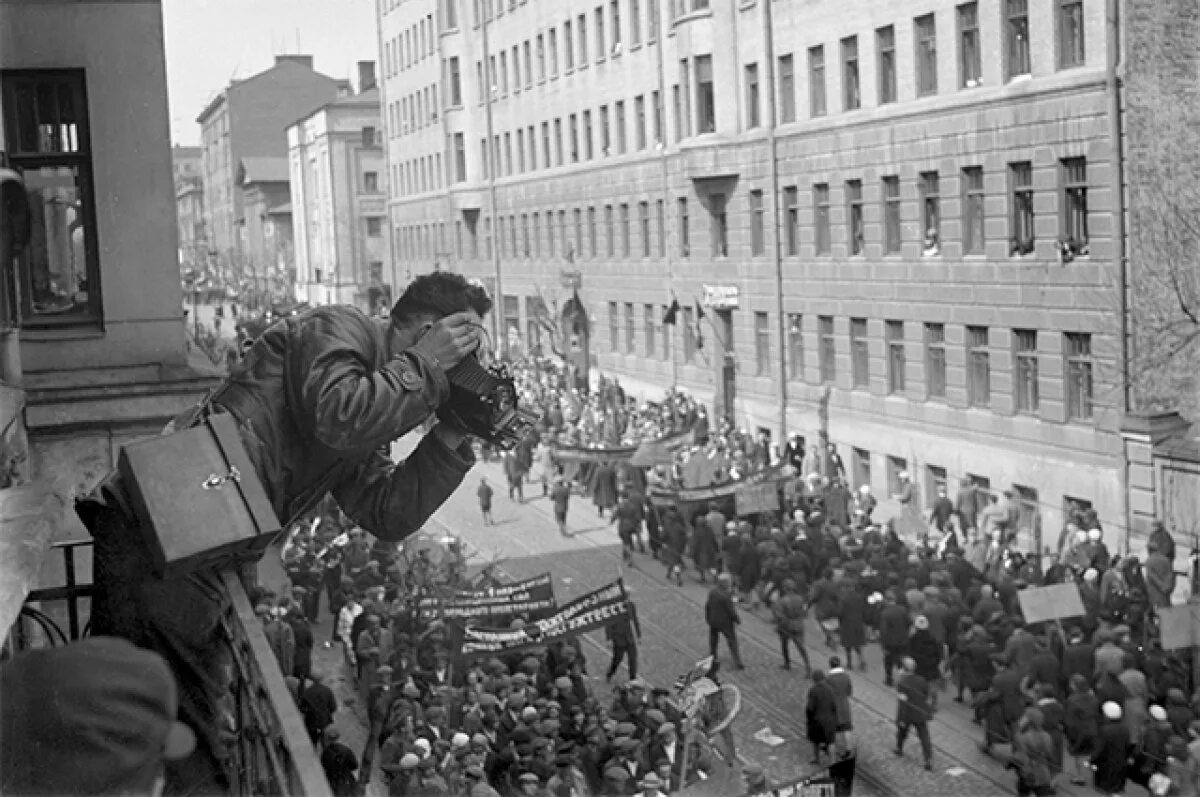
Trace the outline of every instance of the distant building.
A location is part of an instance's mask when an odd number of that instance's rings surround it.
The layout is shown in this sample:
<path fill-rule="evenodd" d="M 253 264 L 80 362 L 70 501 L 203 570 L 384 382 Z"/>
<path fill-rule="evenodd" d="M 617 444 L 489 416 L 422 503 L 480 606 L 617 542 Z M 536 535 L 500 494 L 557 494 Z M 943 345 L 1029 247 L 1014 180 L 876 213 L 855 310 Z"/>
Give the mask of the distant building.
<path fill-rule="evenodd" d="M 306 55 L 277 55 L 273 67 L 246 79 L 234 81 L 217 95 L 196 119 L 201 126 L 206 224 L 212 250 L 216 252 L 222 269 L 235 271 L 234 278 L 242 278 L 240 223 L 244 220 L 242 187 L 238 181 L 238 170 L 244 159 L 256 157 L 286 158 L 285 127 L 314 109 L 350 91 L 348 81 L 334 79 L 313 70 L 313 57 Z"/>
<path fill-rule="evenodd" d="M 208 243 L 204 218 L 204 204 L 202 147 L 176 146 L 171 149 L 174 172 L 174 182 L 179 240 L 179 260 L 181 267 L 203 270 L 209 262 Z"/>
<path fill-rule="evenodd" d="M 314 304 L 351 303 L 370 313 L 389 301 L 395 284 L 387 238 L 386 219 L 386 168 L 382 143 L 379 89 L 375 85 L 373 62 L 361 62 L 360 67 L 360 92 L 355 96 L 335 99 L 286 129 L 294 218 L 297 298 Z"/>
<path fill-rule="evenodd" d="M 243 159 L 238 171 L 238 181 L 243 193 L 243 213 L 240 226 L 245 273 L 250 282 L 250 288 L 263 302 L 276 298 L 289 300 L 294 268 L 292 253 L 292 211 L 289 192 L 287 159 L 283 157 L 248 157 Z"/>

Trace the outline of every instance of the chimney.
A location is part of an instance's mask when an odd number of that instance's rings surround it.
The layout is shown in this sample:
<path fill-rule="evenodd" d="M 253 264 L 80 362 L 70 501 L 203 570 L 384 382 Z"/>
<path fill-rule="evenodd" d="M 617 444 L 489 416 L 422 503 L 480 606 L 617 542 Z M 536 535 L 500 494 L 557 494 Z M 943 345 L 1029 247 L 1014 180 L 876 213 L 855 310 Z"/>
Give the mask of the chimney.
<path fill-rule="evenodd" d="M 310 70 L 314 69 L 313 59 L 313 55 L 289 54 L 275 55 L 275 65 L 277 66 L 286 62 L 294 63 Z"/>
<path fill-rule="evenodd" d="M 358 70 L 359 94 L 364 93 L 376 87 L 375 61 L 368 60 L 357 62 Z"/>

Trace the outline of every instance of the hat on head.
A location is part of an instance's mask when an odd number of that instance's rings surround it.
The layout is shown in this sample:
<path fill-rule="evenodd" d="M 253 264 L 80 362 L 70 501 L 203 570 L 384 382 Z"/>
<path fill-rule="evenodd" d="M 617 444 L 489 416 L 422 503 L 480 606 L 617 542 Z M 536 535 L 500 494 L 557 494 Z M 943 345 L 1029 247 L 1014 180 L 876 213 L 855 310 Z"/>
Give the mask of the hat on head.
<path fill-rule="evenodd" d="M 431 751 L 431 745 L 429 740 L 423 737 L 420 737 L 414 740 L 414 747 L 419 748 L 425 756 Z"/>
<path fill-rule="evenodd" d="M 376 673 L 378 675 L 389 675 L 393 674 L 394 670 L 391 666 L 384 665 L 377 668 Z"/>
<path fill-rule="evenodd" d="M 666 720 L 665 714 L 661 711 L 657 709 L 649 709 L 644 712 L 644 719 L 655 728 L 663 724 Z"/>
<path fill-rule="evenodd" d="M 483 746 L 491 746 L 488 737 L 482 733 L 475 733 L 470 740 L 472 744 Z"/>
<path fill-rule="evenodd" d="M 523 709 L 521 713 L 521 718 L 524 720 L 535 720 L 539 717 L 538 710 L 535 708 L 530 706 Z"/>
<path fill-rule="evenodd" d="M 499 699 L 495 694 L 488 692 L 483 692 L 478 697 L 478 702 L 481 706 L 488 707 L 494 707 L 499 705 Z"/>
<path fill-rule="evenodd" d="M 1167 721 L 1168 717 L 1166 710 L 1161 705 L 1151 705 L 1149 708 L 1149 714 L 1151 718 L 1157 721 Z"/>
<path fill-rule="evenodd" d="M 413 698 L 419 697 L 420 691 L 416 685 L 410 682 L 404 685 L 401 690 L 402 694 L 406 697 Z"/>
<path fill-rule="evenodd" d="M 452 736 L 451 743 L 452 747 L 457 748 L 466 748 L 470 743 L 470 738 L 466 733 L 458 732 Z"/>
<path fill-rule="evenodd" d="M 479 765 L 471 765 L 466 768 L 464 772 L 468 776 L 473 778 L 482 780 L 485 776 L 484 771 Z"/>
<path fill-rule="evenodd" d="M 518 778 L 519 782 L 524 783 L 539 783 L 539 779 L 538 775 L 532 772 L 524 772 Z"/>
<path fill-rule="evenodd" d="M 649 788 L 659 788 L 664 784 L 655 772 L 648 772 L 638 784 L 638 788 L 646 789 Z"/>
<path fill-rule="evenodd" d="M 0 792 L 58 794 L 126 792 L 150 787 L 145 775 L 160 761 L 187 758 L 197 742 L 193 730 L 176 720 L 179 693 L 170 670 L 160 655 L 113 637 L 94 637 L 62 647 L 27 651 L 17 655 L 0 670 L 0 738 Z"/>
<path fill-rule="evenodd" d="M 571 691 L 574 687 L 572 680 L 566 676 L 561 676 L 556 678 L 554 683 L 555 687 L 561 691 Z"/>
<path fill-rule="evenodd" d="M 628 770 L 620 766 L 610 766 L 604 770 L 603 777 L 606 779 L 623 783 L 631 778 L 631 776 Z"/>
<path fill-rule="evenodd" d="M 421 759 L 414 753 L 406 753 L 400 758 L 399 765 L 402 769 L 415 769 L 418 765 Z"/>
<path fill-rule="evenodd" d="M 659 735 L 665 735 L 676 730 L 676 725 L 672 722 L 668 721 L 659 726 L 656 732 Z"/>
<path fill-rule="evenodd" d="M 928 618 L 924 615 L 917 615 L 914 621 L 915 628 L 922 630 L 928 630 L 930 626 Z"/>
<path fill-rule="evenodd" d="M 615 734 L 618 736 L 631 736 L 635 733 L 637 729 L 635 724 L 627 722 L 619 722 L 615 727 Z"/>
<path fill-rule="evenodd" d="M 1110 720 L 1120 720 L 1122 717 L 1122 710 L 1121 705 L 1113 701 L 1106 701 L 1102 707 L 1102 711 L 1105 717 Z"/>

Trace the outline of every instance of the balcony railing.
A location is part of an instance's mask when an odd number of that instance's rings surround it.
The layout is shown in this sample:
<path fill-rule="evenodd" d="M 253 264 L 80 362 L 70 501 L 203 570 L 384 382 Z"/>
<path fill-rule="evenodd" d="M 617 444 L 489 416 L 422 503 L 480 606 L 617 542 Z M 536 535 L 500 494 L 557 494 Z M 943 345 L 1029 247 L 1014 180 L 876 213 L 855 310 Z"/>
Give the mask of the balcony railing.
<path fill-rule="evenodd" d="M 221 575 L 231 608 L 221 622 L 226 642 L 233 653 L 232 705 L 237 724 L 237 739 L 232 749 L 232 794 L 241 797 L 275 795 L 322 797 L 331 793 L 322 768 L 282 674 L 240 579 L 231 571 Z M 88 634 L 85 600 L 89 602 L 95 587 L 77 580 L 77 554 L 92 545 L 90 540 L 58 543 L 51 547 L 63 557 L 64 585 L 31 591 L 5 641 L 2 658 L 27 648 L 63 645 Z"/>

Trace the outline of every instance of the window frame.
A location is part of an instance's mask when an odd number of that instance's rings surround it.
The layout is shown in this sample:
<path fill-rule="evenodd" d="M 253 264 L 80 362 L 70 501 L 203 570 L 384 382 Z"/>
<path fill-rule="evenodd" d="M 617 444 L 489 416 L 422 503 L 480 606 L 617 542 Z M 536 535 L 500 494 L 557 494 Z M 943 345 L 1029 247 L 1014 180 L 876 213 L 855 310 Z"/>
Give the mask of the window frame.
<path fill-rule="evenodd" d="M 762 123 L 761 112 L 760 87 L 757 61 L 744 65 L 743 71 L 746 109 L 746 129 L 754 129 L 760 127 Z"/>
<path fill-rule="evenodd" d="M 770 314 L 765 311 L 754 311 L 755 358 L 755 366 L 756 376 L 767 376 L 771 374 L 770 333 Z"/>
<path fill-rule="evenodd" d="M 1083 9 L 1083 0 L 1056 0 L 1056 17 L 1058 53 L 1057 58 L 1058 70 L 1064 70 L 1086 66 L 1086 21 Z"/>
<path fill-rule="evenodd" d="M 836 325 L 833 316 L 818 316 L 819 379 L 822 384 L 836 383 L 837 373 L 836 346 Z"/>
<path fill-rule="evenodd" d="M 903 243 L 902 216 L 902 203 L 900 179 L 898 175 L 884 175 L 881 180 L 882 208 L 884 234 L 883 249 L 884 254 L 898 254 L 902 251 Z"/>
<path fill-rule="evenodd" d="M 1009 253 L 1012 258 L 1034 253 L 1036 237 L 1034 190 L 1032 171 L 1032 164 L 1029 160 L 1008 163 L 1009 197 L 1009 216 L 1010 230 Z"/>
<path fill-rule="evenodd" d="M 830 188 L 828 182 L 814 183 L 812 190 L 813 195 L 814 252 L 818 256 L 828 256 L 832 254 L 831 216 L 831 207 Z"/>
<path fill-rule="evenodd" d="M 842 91 L 843 111 L 847 112 L 860 109 L 862 105 L 860 60 L 857 34 L 840 39 L 840 48 L 842 71 Z"/>
<path fill-rule="evenodd" d="M 21 330 L 55 329 L 89 327 L 104 329 L 103 279 L 98 224 L 88 88 L 86 70 L 81 68 L 51 68 L 47 69 L 0 69 L 0 84 L 5 112 L 3 120 L 9 167 L 21 174 L 46 168 L 74 169 L 76 197 L 82 208 L 84 262 L 82 272 L 86 284 L 87 298 L 80 313 L 39 314 L 35 311 L 32 293 L 32 247 L 28 247 L 17 259 L 18 278 L 14 297 L 20 309 Z M 20 136 L 17 93 L 27 84 L 36 95 L 38 85 L 56 84 L 55 94 L 59 96 L 64 91 L 70 94 L 75 127 L 73 152 L 44 152 L 25 148 Z"/>
<path fill-rule="evenodd" d="M 877 79 L 878 105 L 884 105 L 898 102 L 895 29 L 892 24 L 875 29 L 878 72 Z"/>
<path fill-rule="evenodd" d="M 847 240 L 848 254 L 852 257 L 863 256 L 865 252 L 865 224 L 863 186 L 861 179 L 847 179 L 844 184 L 844 189 L 846 194 L 847 228 Z"/>
<path fill-rule="evenodd" d="M 913 24 L 915 53 L 915 88 L 917 97 L 933 96 L 938 93 L 937 28 L 935 14 L 931 12 L 914 18 Z"/>
<path fill-rule="evenodd" d="M 956 6 L 956 20 L 958 36 L 958 56 L 959 88 L 977 88 L 982 82 L 982 59 L 978 4 L 977 0 L 969 0 Z"/>
<path fill-rule="evenodd" d="M 962 250 L 964 255 L 980 255 L 986 253 L 986 196 L 983 166 L 966 166 L 961 169 L 960 177 L 962 184 Z"/>
<path fill-rule="evenodd" d="M 986 326 L 969 325 L 965 329 L 966 366 L 967 370 L 967 406 L 971 408 L 984 409 L 989 408 L 991 403 L 990 330 Z"/>
<path fill-rule="evenodd" d="M 904 320 L 890 319 L 885 321 L 885 336 L 888 352 L 888 394 L 893 395 L 903 395 L 907 388 L 906 370 L 907 365 Z"/>
<path fill-rule="evenodd" d="M 784 215 L 784 255 L 789 256 L 795 256 L 799 255 L 800 239 L 800 215 L 798 185 L 783 186 L 782 191 L 783 195 L 782 200 Z"/>
<path fill-rule="evenodd" d="M 945 324 L 940 322 L 925 322 L 923 326 L 925 350 L 925 365 L 926 399 L 934 399 L 945 400 L 947 395 L 946 368 L 946 349 Z"/>
<path fill-rule="evenodd" d="M 1091 333 L 1068 333 L 1063 334 L 1066 386 L 1066 417 L 1069 422 L 1087 422 L 1095 419 L 1095 387 L 1094 383 L 1095 365 Z"/>
<path fill-rule="evenodd" d="M 790 381 L 804 381 L 804 375 L 803 315 L 799 313 L 787 313 L 787 373 Z"/>
<path fill-rule="evenodd" d="M 1039 388 L 1038 333 L 1036 329 L 1012 329 L 1014 373 L 1013 377 L 1014 389 L 1014 408 L 1017 413 L 1035 415 L 1039 412 L 1040 401 Z"/>
<path fill-rule="evenodd" d="M 765 209 L 764 194 L 761 189 L 752 189 L 748 196 L 748 202 L 750 221 L 750 253 L 752 257 L 760 257 L 766 255 L 765 232 Z"/>
<path fill-rule="evenodd" d="M 777 67 L 780 116 L 779 120 L 780 124 L 796 122 L 795 71 L 794 57 L 791 52 L 777 57 Z"/>
<path fill-rule="evenodd" d="M 828 113 L 827 84 L 824 45 L 815 45 L 808 48 L 810 117 L 815 118 L 825 117 Z"/>
<path fill-rule="evenodd" d="M 851 357 L 851 388 L 855 390 L 869 390 L 870 380 L 869 321 L 864 317 L 850 317 L 849 330 Z"/>
<path fill-rule="evenodd" d="M 1089 244 L 1087 159 L 1083 157 L 1062 158 L 1059 163 L 1060 181 L 1060 218 L 1059 222 L 1060 238 L 1063 242 L 1074 242 L 1078 254 L 1086 254 Z"/>
<path fill-rule="evenodd" d="M 1029 30 L 1028 0 L 1005 0 L 1005 34 L 1004 67 L 1005 81 L 1009 82 L 1018 77 L 1030 75 L 1032 62 L 1030 49 Z"/>

